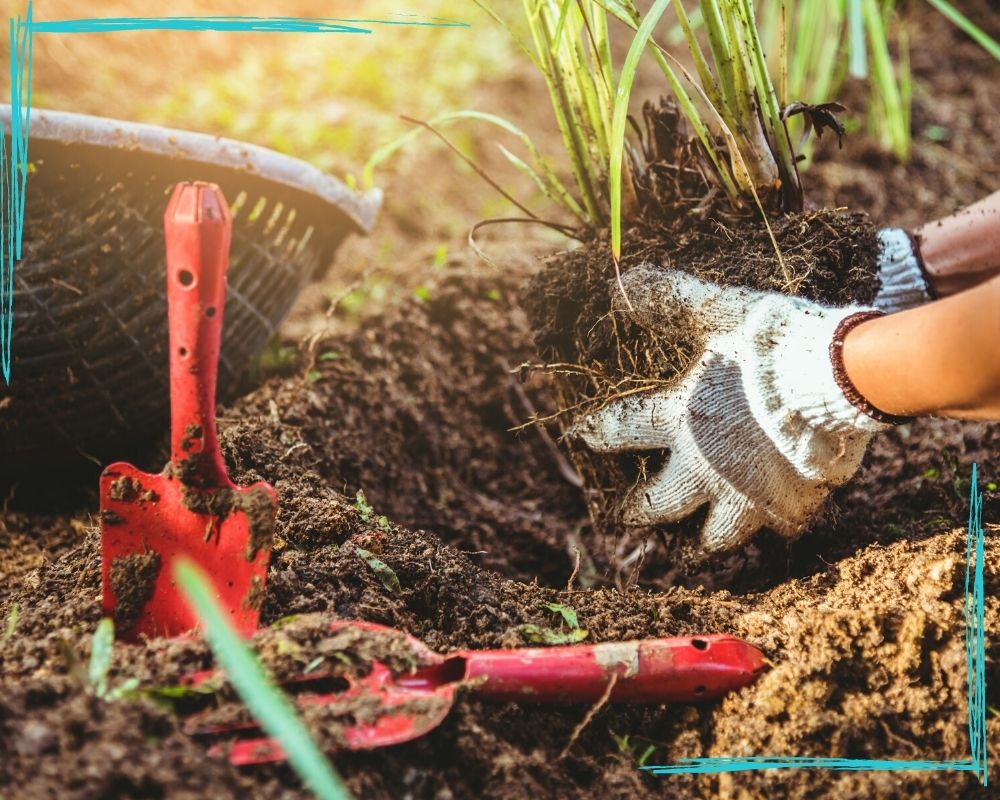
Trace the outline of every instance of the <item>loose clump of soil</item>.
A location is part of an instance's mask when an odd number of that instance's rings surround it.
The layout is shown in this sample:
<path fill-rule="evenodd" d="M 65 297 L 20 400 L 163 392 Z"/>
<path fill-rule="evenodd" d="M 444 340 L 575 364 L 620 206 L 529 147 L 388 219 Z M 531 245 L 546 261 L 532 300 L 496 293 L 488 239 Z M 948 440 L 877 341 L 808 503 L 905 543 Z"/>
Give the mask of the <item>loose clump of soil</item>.
<path fill-rule="evenodd" d="M 160 556 L 155 552 L 150 551 L 144 553 L 118 557 L 112 563 L 110 571 L 110 584 L 115 597 L 115 611 L 114 618 L 117 629 L 124 630 L 131 628 L 141 615 L 142 609 L 152 596 L 161 566 Z"/>
<path fill-rule="evenodd" d="M 145 702 L 107 702 L 81 689 L 77 683 L 62 676 L 28 681 L 0 693 L 0 735 L 4 756 L 0 761 L 0 792 L 10 800 L 56 797 L 67 800 L 93 800 L 97 798 L 140 800 L 156 797 L 202 800 L 207 797 L 244 797 L 251 788 L 229 766 L 206 759 L 202 747 L 179 731 L 172 715 Z"/>
<path fill-rule="evenodd" d="M 826 210 L 781 216 L 767 223 L 726 208 L 694 167 L 693 145 L 683 142 L 683 126 L 675 108 L 665 103 L 655 113 L 647 103 L 645 120 L 652 130 L 667 128 L 670 135 L 646 135 L 655 144 L 650 172 L 639 179 L 639 195 L 653 195 L 657 202 L 645 204 L 634 226 L 623 235 L 621 260 L 616 271 L 607 235 L 600 234 L 580 248 L 552 256 L 530 282 L 523 296 L 542 364 L 553 375 L 560 421 L 564 428 L 580 415 L 621 397 L 669 385 L 682 375 L 702 347 L 707 320 L 694 319 L 682 308 L 654 329 L 640 325 L 625 312 L 630 301 L 623 300 L 617 276 L 638 265 L 683 271 L 715 284 L 786 293 L 833 306 L 872 302 L 879 288 L 877 228 L 865 214 Z M 634 486 L 645 462 L 635 456 L 594 454 L 576 447 L 571 455 L 587 489 L 594 524 L 609 529 L 621 527 L 618 505 L 628 487 Z M 662 171 L 669 167 L 675 173 L 691 175 L 684 180 L 664 181 Z"/>
<path fill-rule="evenodd" d="M 722 286 L 742 286 L 765 291 L 779 291 L 830 305 L 872 302 L 879 287 L 877 272 L 877 229 L 864 213 L 817 212 L 781 217 L 772 223 L 773 233 L 793 280 L 786 281 L 763 222 L 689 218 L 682 230 L 671 230 L 670 223 L 648 224 L 632 229 L 623 243 L 621 272 L 642 264 L 667 269 L 679 269 Z M 633 388 L 643 381 L 668 382 L 685 369 L 696 341 L 689 324 L 667 325 L 654 332 L 635 324 L 622 310 L 609 243 L 603 235 L 583 247 L 553 256 L 530 282 L 524 298 L 542 360 L 571 370 L 575 364 L 591 389 L 587 397 L 597 404 L 624 387 Z"/>

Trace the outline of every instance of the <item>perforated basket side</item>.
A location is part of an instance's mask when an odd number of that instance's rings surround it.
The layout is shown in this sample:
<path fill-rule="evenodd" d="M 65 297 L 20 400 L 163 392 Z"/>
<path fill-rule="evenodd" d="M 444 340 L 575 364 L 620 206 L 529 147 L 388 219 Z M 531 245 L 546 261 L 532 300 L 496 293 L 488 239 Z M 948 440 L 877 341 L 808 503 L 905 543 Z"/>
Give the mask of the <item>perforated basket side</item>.
<path fill-rule="evenodd" d="M 100 458 L 119 452 L 121 444 L 166 428 L 168 401 L 167 341 L 162 216 L 171 187 L 179 180 L 206 180 L 218 182 L 233 208 L 234 224 L 218 386 L 221 400 L 233 394 L 240 374 L 275 331 L 304 285 L 329 263 L 339 243 L 357 226 L 311 201 L 308 195 L 251 172 L 126 150 L 39 141 L 30 148 L 32 167 L 26 200 L 23 257 L 15 272 L 12 383 L 0 389 L 0 440 L 4 456 L 0 471 L 8 473 L 89 456 Z"/>

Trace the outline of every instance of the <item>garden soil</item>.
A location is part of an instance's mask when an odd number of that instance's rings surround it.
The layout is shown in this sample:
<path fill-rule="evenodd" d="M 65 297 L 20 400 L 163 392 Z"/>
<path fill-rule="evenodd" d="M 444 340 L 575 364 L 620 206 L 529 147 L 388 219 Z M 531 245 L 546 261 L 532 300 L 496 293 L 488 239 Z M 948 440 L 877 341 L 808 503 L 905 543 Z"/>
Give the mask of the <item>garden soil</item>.
<path fill-rule="evenodd" d="M 710 776 L 656 776 L 638 767 L 703 756 L 793 755 L 877 759 L 962 759 L 968 757 L 964 585 L 970 464 L 979 463 L 986 521 L 1000 519 L 1000 425 L 927 420 L 896 428 L 876 439 L 857 478 L 838 492 L 810 531 L 792 544 L 766 533 L 725 557 L 696 557 L 685 529 L 623 533 L 594 530 L 585 499 L 554 442 L 559 430 L 551 423 L 511 430 L 557 409 L 546 375 L 518 367 L 538 360 L 523 303 L 524 286 L 538 268 L 529 252 L 508 253 L 502 271 L 465 257 L 453 257 L 416 298 L 364 321 L 356 332 L 316 342 L 299 375 L 273 378 L 222 412 L 219 437 L 234 481 L 272 481 L 280 497 L 272 558 L 256 646 L 268 667 L 282 677 L 346 649 L 350 668 L 362 670 L 374 655 L 404 669 L 391 639 L 344 643 L 324 630 L 331 619 L 364 619 L 407 631 L 442 653 L 465 647 L 514 647 L 529 644 L 523 624 L 565 631 L 565 623 L 547 604 L 572 606 L 590 642 L 723 631 L 743 637 L 763 650 L 773 666 L 757 683 L 714 704 L 640 707 L 563 708 L 487 703 L 463 692 L 441 725 L 421 740 L 369 753 L 334 751 L 333 760 L 357 797 L 939 798 L 992 796 L 969 773 L 778 771 Z M 210 653 L 196 640 L 117 645 L 108 681 L 112 690 L 135 678 L 140 699 L 98 700 L 85 677 L 91 637 L 100 615 L 96 479 L 82 501 L 76 484 L 42 510 L 27 486 L 7 497 L 0 528 L 0 795 L 4 798 L 307 797 L 287 765 L 239 770 L 205 756 L 202 743 L 184 734 L 173 710 L 189 711 L 181 677 L 212 666 Z M 946 64 L 933 53 L 915 51 L 917 122 L 950 130 L 948 146 L 918 136 L 914 161 L 899 167 L 848 141 L 843 152 L 823 150 L 810 179 L 824 205 L 871 211 L 877 222 L 911 224 L 949 211 L 998 186 L 997 82 L 966 80 L 994 66 L 957 37 Z M 1000 529 L 988 524 L 985 557 L 987 704 L 999 708 Z M 1000 781 L 1000 719 L 991 710 L 987 725 L 992 785 Z M 316 712 L 308 721 L 321 736 L 336 722 Z"/>

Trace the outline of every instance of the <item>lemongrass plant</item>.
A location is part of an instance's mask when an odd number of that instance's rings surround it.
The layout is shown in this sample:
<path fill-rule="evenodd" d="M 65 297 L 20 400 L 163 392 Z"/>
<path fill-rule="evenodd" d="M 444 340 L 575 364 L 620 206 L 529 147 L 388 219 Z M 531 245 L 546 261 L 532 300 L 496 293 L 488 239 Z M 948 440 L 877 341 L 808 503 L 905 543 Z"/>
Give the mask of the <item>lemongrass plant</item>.
<path fill-rule="evenodd" d="M 585 212 L 584 221 L 592 225 L 609 224 L 614 258 L 620 257 L 622 218 L 635 204 L 630 170 L 643 168 L 634 158 L 626 158 L 626 132 L 630 94 L 641 58 L 647 54 L 657 63 L 714 172 L 719 185 L 735 206 L 743 206 L 752 201 L 761 209 L 800 210 L 801 194 L 795 157 L 763 51 L 751 0 L 701 0 L 699 8 L 708 34 L 707 54 L 696 36 L 682 2 L 674 0 L 673 6 L 695 65 L 694 76 L 652 36 L 672 0 L 655 0 L 643 18 L 632 0 L 522 0 L 533 47 L 523 46 L 544 76 Z M 616 75 L 609 39 L 609 23 L 615 19 L 635 32 L 628 52 Z M 500 19 L 484 0 L 476 1 L 496 19 Z"/>
<path fill-rule="evenodd" d="M 499 116 L 477 111 L 457 111 L 438 116 L 377 150 L 364 169 L 364 184 L 370 186 L 374 167 L 421 132 L 457 122 L 484 121 L 518 138 L 526 152 L 525 159 L 498 143 L 502 154 L 584 230 L 610 226 L 613 256 L 620 257 L 622 221 L 635 210 L 634 171 L 645 169 L 638 152 L 626 140 L 630 92 L 640 63 L 645 56 L 655 61 L 711 168 L 712 177 L 735 207 L 757 206 L 766 221 L 769 212 L 800 210 L 802 199 L 797 163 L 809 149 L 798 120 L 784 118 L 791 107 L 808 112 L 836 96 L 847 74 L 869 78 L 869 126 L 879 141 L 903 160 L 910 153 L 910 82 L 907 29 L 898 23 L 893 0 L 760 0 L 756 13 L 752 0 L 700 0 L 688 11 L 683 0 L 654 0 L 644 17 L 632 0 L 521 0 L 529 39 L 522 39 L 486 0 L 475 2 L 506 29 L 544 77 L 577 192 L 570 191 L 524 131 Z M 945 0 L 927 0 L 999 59 L 1000 45 Z M 675 19 L 663 41 L 686 44 L 695 70 L 693 75 L 653 35 L 671 4 Z M 613 63 L 610 28 L 615 21 L 633 30 L 633 40 L 622 65 Z M 501 189 L 505 196 L 533 220 L 539 217 Z M 897 60 L 891 54 L 888 29 L 895 29 Z M 818 127 L 810 117 L 805 132 Z M 771 78 L 778 74 L 778 90 Z"/>

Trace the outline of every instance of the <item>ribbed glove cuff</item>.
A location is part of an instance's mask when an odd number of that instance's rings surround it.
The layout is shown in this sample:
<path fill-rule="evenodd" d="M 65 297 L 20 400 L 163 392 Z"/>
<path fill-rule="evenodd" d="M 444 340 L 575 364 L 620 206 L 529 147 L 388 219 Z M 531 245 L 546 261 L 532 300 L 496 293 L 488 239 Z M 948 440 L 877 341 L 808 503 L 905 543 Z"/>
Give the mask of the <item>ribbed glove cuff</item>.
<path fill-rule="evenodd" d="M 920 259 L 919 251 L 910 235 L 905 230 L 898 228 L 882 228 L 878 234 L 881 245 L 879 260 L 879 272 L 881 287 L 873 302 L 875 307 L 887 313 L 893 313 L 918 306 L 934 298 Z"/>

